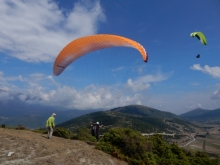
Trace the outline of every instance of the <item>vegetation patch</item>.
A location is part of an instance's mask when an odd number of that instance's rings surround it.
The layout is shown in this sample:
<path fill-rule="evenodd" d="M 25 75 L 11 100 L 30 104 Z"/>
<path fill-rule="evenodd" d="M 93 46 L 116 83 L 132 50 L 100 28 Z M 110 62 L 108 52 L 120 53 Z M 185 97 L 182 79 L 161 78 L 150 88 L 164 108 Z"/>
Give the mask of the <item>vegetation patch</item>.
<path fill-rule="evenodd" d="M 127 128 L 113 128 L 108 131 L 103 137 L 99 143 L 97 143 L 96 148 L 101 150 L 112 155 L 113 156 L 126 161 L 133 165 L 219 165 L 219 159 L 210 159 L 207 154 L 199 151 L 188 151 L 183 149 L 179 147 L 175 144 L 169 144 L 163 140 L 162 135 L 155 135 L 150 137 L 146 137 L 142 136 L 139 132 L 136 132 L 131 129 Z"/>

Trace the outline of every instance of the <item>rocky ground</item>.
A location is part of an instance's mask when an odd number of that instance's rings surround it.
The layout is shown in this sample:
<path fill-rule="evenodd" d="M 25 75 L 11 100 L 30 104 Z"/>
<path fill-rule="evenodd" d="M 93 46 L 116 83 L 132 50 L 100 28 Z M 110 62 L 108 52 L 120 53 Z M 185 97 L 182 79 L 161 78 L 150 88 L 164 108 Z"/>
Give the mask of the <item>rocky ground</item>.
<path fill-rule="evenodd" d="M 52 137 L 52 139 L 47 139 L 44 135 L 24 130 L 18 130 L 6 129 L 0 128 L 0 165 L 24 165 L 28 164 L 35 165 L 127 165 L 128 163 L 117 159 L 101 151 L 94 148 L 94 145 L 90 145 L 82 141 L 65 139 L 57 137 Z"/>

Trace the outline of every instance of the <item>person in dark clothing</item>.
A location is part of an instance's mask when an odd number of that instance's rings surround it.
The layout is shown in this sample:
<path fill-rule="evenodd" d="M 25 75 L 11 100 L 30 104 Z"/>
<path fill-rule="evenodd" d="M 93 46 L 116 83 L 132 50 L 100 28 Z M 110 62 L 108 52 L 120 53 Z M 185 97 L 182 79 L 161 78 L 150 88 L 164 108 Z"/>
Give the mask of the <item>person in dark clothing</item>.
<path fill-rule="evenodd" d="M 92 128 L 91 131 L 92 136 L 95 136 L 98 143 L 99 139 L 99 128 L 104 127 L 100 125 L 99 122 L 97 122 L 92 124 L 91 125 Z"/>

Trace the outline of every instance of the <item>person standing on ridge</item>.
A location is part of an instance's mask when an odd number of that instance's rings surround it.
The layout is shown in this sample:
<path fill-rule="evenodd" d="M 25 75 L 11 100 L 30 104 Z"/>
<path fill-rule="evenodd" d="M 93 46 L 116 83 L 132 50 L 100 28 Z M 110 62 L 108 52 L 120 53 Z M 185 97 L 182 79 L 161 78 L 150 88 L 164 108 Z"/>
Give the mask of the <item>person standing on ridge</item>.
<path fill-rule="evenodd" d="M 95 136 L 98 143 L 99 139 L 99 128 L 102 128 L 104 126 L 100 126 L 99 122 L 95 122 L 97 123 L 92 123 L 94 124 L 91 123 L 92 130 L 91 131 L 92 136 Z"/>
<path fill-rule="evenodd" d="M 54 126 L 55 128 L 55 118 L 56 114 L 54 112 L 51 116 L 51 118 L 50 116 L 46 122 L 46 127 L 48 130 L 48 134 L 47 138 L 50 139 L 52 137 Z"/>

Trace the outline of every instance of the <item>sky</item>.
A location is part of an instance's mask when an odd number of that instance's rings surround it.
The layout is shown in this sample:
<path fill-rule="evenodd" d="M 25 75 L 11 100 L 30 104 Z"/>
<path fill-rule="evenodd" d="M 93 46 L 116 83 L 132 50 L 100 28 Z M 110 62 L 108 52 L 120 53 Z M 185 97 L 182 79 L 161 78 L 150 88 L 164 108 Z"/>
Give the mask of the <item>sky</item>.
<path fill-rule="evenodd" d="M 37 104 L 53 106 L 61 106 L 71 109 L 79 109 L 83 110 L 98 109 L 108 110 L 112 108 L 134 104 L 142 105 L 177 114 L 181 114 L 197 108 L 212 110 L 220 108 L 220 0 L 214 0 L 128 0 L 124 1 L 114 0 L 37 0 L 0 0 L 0 101 L 9 102 L 15 98 L 10 93 L 22 93 L 18 99 L 29 104 Z M 143 62 L 141 55 L 136 49 L 125 47 L 113 47 L 95 51 L 87 54 L 70 64 L 60 76 L 53 75 L 53 64 L 60 51 L 68 44 L 75 39 L 96 34 L 110 34 L 122 36 L 133 40 L 141 44 L 148 53 L 149 58 L 147 63 Z M 196 37 L 190 37 L 190 33 L 200 31 L 206 36 L 207 45 L 203 45 Z M 26 99 L 31 95 L 33 99 Z M 200 54 L 200 58 L 195 57 Z"/>

